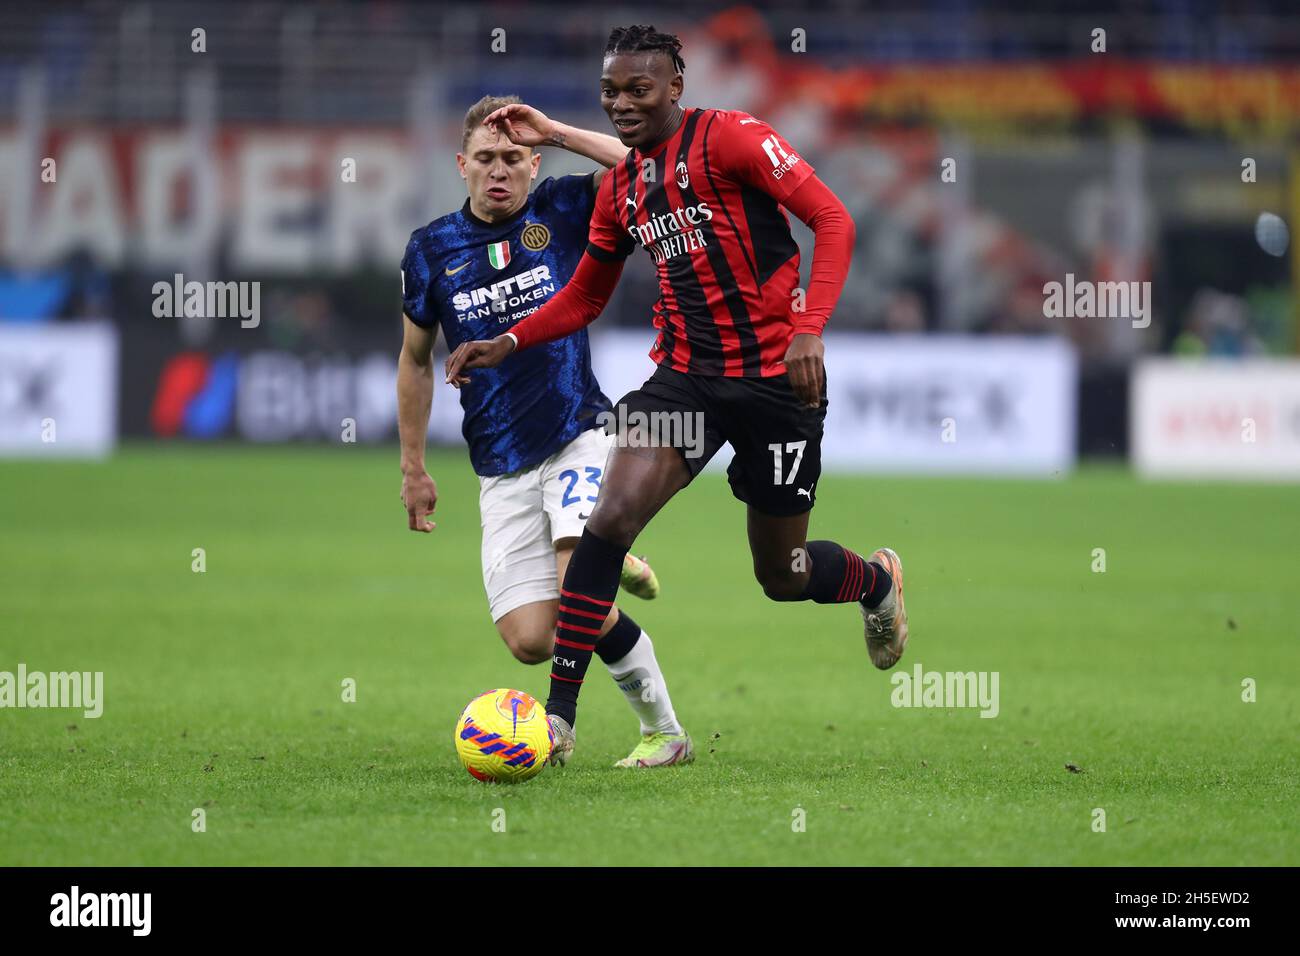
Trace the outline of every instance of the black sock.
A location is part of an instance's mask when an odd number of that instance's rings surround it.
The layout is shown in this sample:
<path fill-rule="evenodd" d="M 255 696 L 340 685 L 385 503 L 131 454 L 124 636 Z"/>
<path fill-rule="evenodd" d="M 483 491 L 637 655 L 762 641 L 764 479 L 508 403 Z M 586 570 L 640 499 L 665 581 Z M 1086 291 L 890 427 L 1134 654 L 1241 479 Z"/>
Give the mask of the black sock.
<path fill-rule="evenodd" d="M 817 540 L 807 542 L 807 551 L 812 564 L 810 575 L 804 592 L 803 599 L 825 604 L 846 603 L 862 600 L 868 607 L 875 607 L 887 594 L 892 583 L 888 573 L 878 562 L 869 562 L 859 555 L 831 541 Z"/>
<path fill-rule="evenodd" d="M 641 629 L 624 610 L 619 609 L 619 617 L 613 627 L 597 641 L 595 652 L 606 665 L 612 665 L 626 656 L 640 639 Z"/>
<path fill-rule="evenodd" d="M 576 706 L 580 689 L 599 635 L 601 625 L 613 606 L 627 549 L 608 542 L 585 529 L 570 560 L 561 589 L 550 691 L 546 712 L 560 716 L 572 726 L 576 720 Z"/>

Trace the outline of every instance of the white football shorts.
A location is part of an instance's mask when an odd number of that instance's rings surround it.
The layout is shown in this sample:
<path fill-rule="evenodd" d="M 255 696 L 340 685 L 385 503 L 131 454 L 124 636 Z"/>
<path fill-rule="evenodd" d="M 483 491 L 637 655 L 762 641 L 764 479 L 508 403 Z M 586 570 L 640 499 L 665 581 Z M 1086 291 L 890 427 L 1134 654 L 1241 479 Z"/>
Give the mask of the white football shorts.
<path fill-rule="evenodd" d="M 614 438 L 598 427 L 586 431 L 538 465 L 502 476 L 480 477 L 480 499 L 483 577 L 493 622 L 524 604 L 559 598 L 554 544 L 561 539 L 580 537 L 596 501 Z"/>

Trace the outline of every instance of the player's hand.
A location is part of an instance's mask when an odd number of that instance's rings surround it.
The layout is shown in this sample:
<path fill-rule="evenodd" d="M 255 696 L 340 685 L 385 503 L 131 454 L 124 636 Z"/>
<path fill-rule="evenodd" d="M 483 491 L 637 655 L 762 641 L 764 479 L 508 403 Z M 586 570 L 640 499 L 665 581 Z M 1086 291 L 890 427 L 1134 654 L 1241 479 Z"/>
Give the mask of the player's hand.
<path fill-rule="evenodd" d="M 437 525 L 427 520 L 436 507 L 437 495 L 436 483 L 426 472 L 420 471 L 404 475 L 401 492 L 401 499 L 408 513 L 409 530 L 430 533 Z"/>
<path fill-rule="evenodd" d="M 500 108 L 487 116 L 484 121 L 485 125 L 504 133 L 511 142 L 517 145 L 532 147 L 548 144 L 555 130 L 555 123 L 539 110 L 524 104 L 512 104 Z"/>
<path fill-rule="evenodd" d="M 509 336 L 501 335 L 489 340 L 477 340 L 463 343 L 450 354 L 445 364 L 446 382 L 457 388 L 470 382 L 470 378 L 462 372 L 476 368 L 488 368 L 498 366 L 515 349 L 515 340 Z"/>
<path fill-rule="evenodd" d="M 825 379 L 824 366 L 824 344 L 820 336 L 809 333 L 801 333 L 794 336 L 784 358 L 792 389 L 799 400 L 811 409 L 820 407 L 822 391 Z"/>

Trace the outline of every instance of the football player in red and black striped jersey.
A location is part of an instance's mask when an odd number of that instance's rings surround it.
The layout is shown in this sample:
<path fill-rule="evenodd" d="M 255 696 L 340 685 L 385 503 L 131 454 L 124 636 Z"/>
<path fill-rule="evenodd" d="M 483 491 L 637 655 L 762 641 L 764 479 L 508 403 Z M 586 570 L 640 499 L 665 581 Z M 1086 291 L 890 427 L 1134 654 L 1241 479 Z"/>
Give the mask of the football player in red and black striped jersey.
<path fill-rule="evenodd" d="M 591 653 L 583 623 L 608 609 L 617 591 L 623 556 L 654 514 L 692 479 L 725 441 L 735 450 L 728 474 L 733 494 L 747 505 L 747 528 L 756 576 L 769 599 L 859 604 L 870 658 L 881 669 L 894 666 L 908 641 L 901 562 L 892 550 L 881 547 L 869 559 L 832 541 L 806 539 L 820 469 L 820 448 L 826 404 L 822 333 L 847 276 L 856 231 L 847 210 L 792 145 L 766 123 L 742 112 L 681 107 L 684 67 L 677 38 L 638 24 L 611 32 L 600 81 L 602 103 L 629 154 L 600 183 L 587 249 L 570 283 L 544 307 L 496 339 L 464 343 L 447 359 L 447 381 L 463 385 L 468 370 L 496 366 L 510 353 L 564 336 L 594 320 L 609 300 L 628 254 L 641 245 L 657 265 L 660 293 L 653 316 L 658 335 L 650 354 L 659 367 L 646 383 L 619 402 L 619 420 L 625 427 L 608 462 L 599 500 L 570 562 L 562 590 L 555 656 L 547 710 L 562 737 L 571 737 L 578 693 Z M 798 289 L 800 257 L 782 206 L 811 227 L 815 241 L 809 288 Z M 692 432 L 687 417 L 702 425 L 703 441 L 688 449 L 646 439 L 644 422 L 675 422 L 678 436 Z"/>

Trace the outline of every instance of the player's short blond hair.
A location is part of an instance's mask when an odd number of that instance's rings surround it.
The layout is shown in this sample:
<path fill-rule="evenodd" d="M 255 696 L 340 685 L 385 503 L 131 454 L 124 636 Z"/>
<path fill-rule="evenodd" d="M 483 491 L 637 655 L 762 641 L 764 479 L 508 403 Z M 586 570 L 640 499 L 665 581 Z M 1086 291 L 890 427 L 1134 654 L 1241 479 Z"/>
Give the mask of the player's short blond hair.
<path fill-rule="evenodd" d="M 509 95 L 499 96 L 485 95 L 466 112 L 464 123 L 462 146 L 462 152 L 467 151 L 469 141 L 474 131 L 482 124 L 484 119 L 493 112 L 502 107 L 509 105 L 523 103 L 518 95 Z"/>

